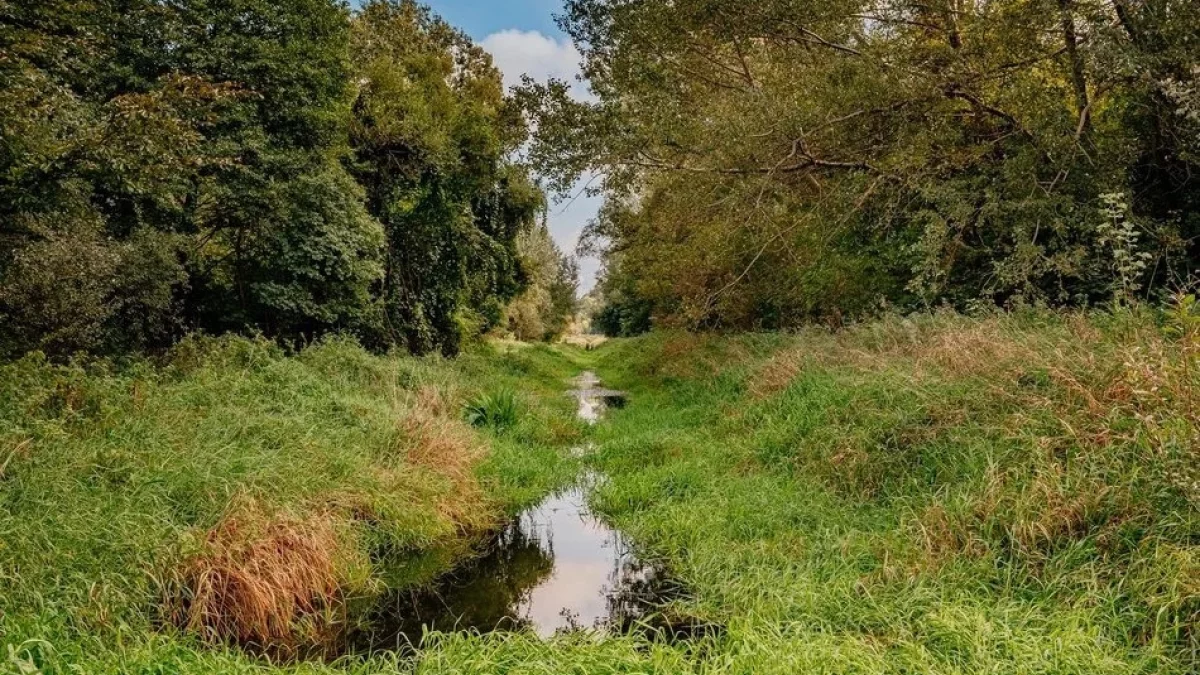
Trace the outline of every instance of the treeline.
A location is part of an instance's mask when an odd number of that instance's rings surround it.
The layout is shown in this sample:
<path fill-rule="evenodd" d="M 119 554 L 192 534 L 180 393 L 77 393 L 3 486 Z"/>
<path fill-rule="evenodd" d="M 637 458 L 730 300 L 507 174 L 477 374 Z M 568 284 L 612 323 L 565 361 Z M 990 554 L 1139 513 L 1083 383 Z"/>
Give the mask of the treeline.
<path fill-rule="evenodd" d="M 838 323 L 882 308 L 1010 306 L 1026 303 L 1077 306 L 1160 293 L 1192 283 L 1200 256 L 1200 2 L 1178 0 L 569 0 L 559 23 L 580 45 L 596 101 L 573 102 L 564 83 L 525 86 L 523 102 L 538 114 L 535 164 L 562 189 L 583 173 L 601 175 L 610 198 L 589 234 L 608 259 L 601 324 L 611 332 L 637 332 L 654 321 L 696 327 L 777 328 L 815 321 Z"/>
<path fill-rule="evenodd" d="M 524 166 L 510 159 L 527 138 L 524 120 L 487 53 L 413 0 L 372 0 L 353 13 L 342 0 L 0 0 L 0 356 L 36 349 L 52 354 L 125 352 L 167 346 L 188 332 L 260 332 L 287 342 L 302 342 L 331 331 L 354 333 L 368 347 L 454 354 L 465 337 L 506 326 L 508 305 L 543 277 L 545 264 L 570 268 L 538 223 L 546 199 Z M 552 248 L 553 263 L 533 262 L 521 250 L 531 236 Z M 570 307 L 540 307 L 549 317 Z"/>

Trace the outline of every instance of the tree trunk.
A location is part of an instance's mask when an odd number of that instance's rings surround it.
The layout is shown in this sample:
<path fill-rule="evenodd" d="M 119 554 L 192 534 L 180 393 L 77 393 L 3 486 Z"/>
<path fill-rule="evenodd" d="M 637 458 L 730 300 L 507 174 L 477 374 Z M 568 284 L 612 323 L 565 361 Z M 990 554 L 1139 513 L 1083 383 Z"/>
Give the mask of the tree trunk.
<path fill-rule="evenodd" d="M 1092 136 L 1091 109 L 1084 63 L 1078 49 L 1078 42 L 1073 11 L 1074 0 L 1058 0 L 1061 25 L 1067 58 L 1069 62 L 1078 118 L 1078 138 L 1085 148 L 1091 148 Z"/>

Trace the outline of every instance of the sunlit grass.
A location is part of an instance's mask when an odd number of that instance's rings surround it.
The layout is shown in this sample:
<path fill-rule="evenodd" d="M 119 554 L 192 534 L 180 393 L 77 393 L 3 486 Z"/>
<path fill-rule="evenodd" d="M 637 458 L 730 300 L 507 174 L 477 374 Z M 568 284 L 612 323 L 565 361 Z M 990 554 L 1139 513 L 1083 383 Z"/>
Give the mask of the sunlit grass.
<path fill-rule="evenodd" d="M 378 359 L 347 345 L 329 345 L 287 358 L 255 343 L 232 343 L 163 369 L 142 364 L 101 373 L 28 362 L 7 367 L 3 413 L 2 624 L 16 662 L 42 664 L 49 673 L 82 663 L 87 672 L 252 672 L 265 662 L 160 625 L 160 584 L 246 493 L 277 507 L 286 524 L 320 504 L 368 504 L 379 515 L 368 528 L 352 524 L 349 539 L 402 552 L 427 550 L 456 537 L 456 524 L 478 524 L 536 500 L 581 468 L 564 450 L 585 440 L 593 450 L 584 461 L 604 475 L 592 504 L 636 542 L 643 556 L 662 559 L 687 590 L 668 610 L 724 629 L 702 640 L 669 644 L 631 636 L 564 635 L 545 642 L 530 634 L 432 635 L 416 661 L 393 655 L 277 666 L 294 672 L 553 673 L 1191 673 L 1197 668 L 1200 607 L 1200 512 L 1197 500 L 1197 335 L 1166 313 L 1126 312 L 1114 315 L 1024 314 L 978 318 L 944 315 L 888 319 L 835 333 L 815 329 L 791 335 L 700 336 L 668 333 L 612 342 L 593 352 L 547 346 L 473 353 L 458 361 Z M 629 404 L 590 429 L 575 420 L 564 380 L 586 367 L 629 395 Z M 470 429 L 462 405 L 508 390 L 519 413 L 502 432 Z M 368 591 L 381 577 L 351 556 L 341 563 L 342 587 Z"/>
<path fill-rule="evenodd" d="M 502 355 L 483 350 L 454 361 L 374 356 L 347 342 L 331 341 L 290 357 L 265 342 L 233 339 L 188 341 L 161 363 L 51 365 L 35 357 L 0 367 L 0 640 L 14 651 L 0 654 L 0 670 L 127 672 L 147 668 L 206 672 L 248 670 L 257 660 L 222 644 L 238 642 L 279 657 L 318 652 L 354 619 L 347 609 L 378 591 L 387 572 L 371 561 L 377 550 L 416 552 L 445 545 L 489 526 L 567 479 L 574 470 L 562 451 L 582 432 L 560 390 L 576 367 L 549 347 Z M 483 390 L 517 389 L 537 404 L 500 438 L 474 431 L 460 417 L 461 404 Z"/>

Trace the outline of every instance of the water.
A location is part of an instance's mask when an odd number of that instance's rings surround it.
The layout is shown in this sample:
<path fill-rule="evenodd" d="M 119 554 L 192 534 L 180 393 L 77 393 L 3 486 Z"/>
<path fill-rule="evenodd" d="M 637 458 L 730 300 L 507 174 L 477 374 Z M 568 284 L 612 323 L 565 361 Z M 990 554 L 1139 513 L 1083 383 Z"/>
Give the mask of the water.
<path fill-rule="evenodd" d="M 546 638 L 558 632 L 583 629 L 623 630 L 654 611 L 673 586 L 662 568 L 639 559 L 624 536 L 588 511 L 586 482 L 555 494 L 521 515 L 488 541 L 481 554 L 438 580 L 432 587 L 398 592 L 377 608 L 368 642 L 373 649 L 402 649 L 419 644 L 423 629 L 445 632 L 460 631 L 530 630 Z"/>
<path fill-rule="evenodd" d="M 607 408 L 619 408 L 624 406 L 626 396 L 624 392 L 600 388 L 601 381 L 592 371 L 586 371 L 572 381 L 576 387 L 566 393 L 578 400 L 577 416 L 589 424 L 596 424 Z"/>
<path fill-rule="evenodd" d="M 519 516 L 485 542 L 476 556 L 436 581 L 431 587 L 396 592 L 379 605 L 369 619 L 370 630 L 359 639 L 365 649 L 405 649 L 419 644 L 423 630 L 456 631 L 530 630 L 546 638 L 560 631 L 587 629 L 625 630 L 651 616 L 677 588 L 661 567 L 639 558 L 627 538 L 589 510 L 586 496 L 602 477 L 589 473 L 574 485 L 552 495 Z M 607 408 L 624 405 L 624 393 L 603 389 L 593 373 L 585 373 L 574 381 L 576 388 L 568 393 L 579 400 L 579 418 L 595 424 Z"/>

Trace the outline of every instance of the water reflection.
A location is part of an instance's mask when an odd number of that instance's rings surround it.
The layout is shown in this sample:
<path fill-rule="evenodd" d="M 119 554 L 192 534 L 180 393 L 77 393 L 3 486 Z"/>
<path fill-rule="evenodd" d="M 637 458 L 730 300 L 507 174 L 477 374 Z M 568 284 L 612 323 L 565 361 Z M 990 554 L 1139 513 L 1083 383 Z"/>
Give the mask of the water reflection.
<path fill-rule="evenodd" d="M 590 424 L 594 424 L 598 422 L 604 411 L 608 408 L 619 408 L 624 406 L 626 396 L 624 392 L 600 388 L 601 381 L 592 371 L 586 371 L 571 381 L 576 387 L 566 393 L 577 399 L 578 404 L 577 415 L 580 419 Z"/>
<path fill-rule="evenodd" d="M 482 554 L 440 579 L 433 587 L 396 593 L 379 606 L 369 622 L 372 630 L 359 641 L 371 649 L 395 649 L 418 644 L 424 628 L 446 632 L 458 630 L 488 631 L 529 629 L 544 637 L 560 631 L 584 628 L 627 627 L 661 603 L 664 574 L 656 567 L 638 559 L 625 537 L 589 512 L 585 497 L 594 477 L 588 477 L 577 486 L 554 495 L 521 515 L 489 541 Z"/>
<path fill-rule="evenodd" d="M 359 650 L 407 649 L 418 646 L 424 631 L 460 631 L 531 630 L 544 637 L 566 630 L 595 629 L 630 630 L 660 607 L 675 590 L 662 568 L 638 559 L 626 538 L 588 510 L 587 495 L 601 478 L 588 473 L 572 487 L 554 494 L 522 514 L 480 546 L 479 553 L 428 587 L 395 591 L 375 608 L 355 642 Z M 573 381 L 576 388 L 568 393 L 579 401 L 578 417 L 594 424 L 607 408 L 624 406 L 625 393 L 600 388 L 600 380 L 587 371 Z"/>

